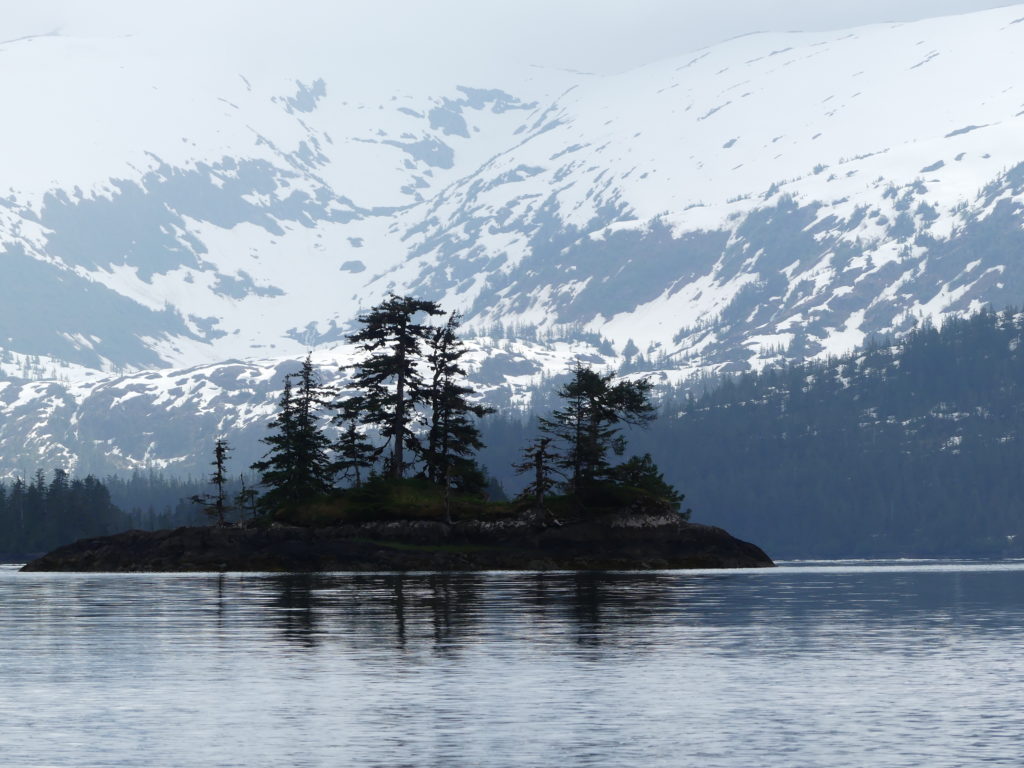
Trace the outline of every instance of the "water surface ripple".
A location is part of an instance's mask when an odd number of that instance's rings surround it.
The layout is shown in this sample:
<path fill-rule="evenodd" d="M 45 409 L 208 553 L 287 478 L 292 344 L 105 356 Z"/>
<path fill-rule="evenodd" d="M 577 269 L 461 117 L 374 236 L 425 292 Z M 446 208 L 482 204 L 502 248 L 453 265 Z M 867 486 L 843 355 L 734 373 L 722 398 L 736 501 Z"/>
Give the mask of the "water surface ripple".
<path fill-rule="evenodd" d="M 17 766 L 387 767 L 622 766 L 708 768 L 1021 765 L 1024 741 L 1024 563 L 847 563 L 794 563 L 772 570 L 718 572 L 242 575 L 102 575 L 24 574 L 0 567 L 0 765 Z"/>

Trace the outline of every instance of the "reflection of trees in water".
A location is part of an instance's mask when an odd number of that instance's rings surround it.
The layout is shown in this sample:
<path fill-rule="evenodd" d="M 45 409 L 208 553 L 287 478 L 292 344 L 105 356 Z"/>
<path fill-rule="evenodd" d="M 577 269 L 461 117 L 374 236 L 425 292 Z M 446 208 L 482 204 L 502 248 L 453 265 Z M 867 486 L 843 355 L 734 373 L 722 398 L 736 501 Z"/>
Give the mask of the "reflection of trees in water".
<path fill-rule="evenodd" d="M 216 584 L 216 623 L 218 632 L 223 632 L 225 628 L 225 582 L 226 578 L 224 572 L 218 574 Z"/>
<path fill-rule="evenodd" d="M 430 593 L 426 600 L 432 622 L 434 645 L 435 649 L 442 652 L 447 652 L 456 647 L 464 638 L 477 632 L 484 616 L 479 607 L 482 585 L 480 577 L 472 574 L 454 574 L 437 573 L 429 575 L 427 587 Z"/>
<path fill-rule="evenodd" d="M 595 645 L 600 644 L 600 638 L 602 603 L 607 601 L 608 591 L 607 583 L 593 578 L 591 574 L 581 572 L 575 575 L 573 587 L 573 599 L 571 606 L 577 643 L 585 645 Z"/>
<path fill-rule="evenodd" d="M 591 572 L 568 573 L 538 573 L 529 575 L 533 582 L 524 593 L 525 602 L 534 616 L 534 622 L 572 636 L 577 645 L 597 645 L 612 640 L 622 632 L 646 623 L 676 602 L 680 578 L 674 574 Z"/>
<path fill-rule="evenodd" d="M 437 653 L 457 653 L 459 648 L 497 625 L 513 626 L 528 636 L 595 646 L 620 640 L 643 645 L 642 634 L 635 631 L 652 622 L 678 621 L 699 623 L 715 600 L 708 600 L 714 579 L 666 573 L 616 573 L 582 572 L 485 574 L 440 572 L 416 574 L 293 574 L 270 577 L 276 625 L 286 639 L 311 646 L 321 641 L 340 642 L 354 647 L 411 652 L 429 649 Z"/>
<path fill-rule="evenodd" d="M 294 574 L 271 577 L 268 583 L 274 594 L 272 604 L 275 624 L 287 640 L 313 645 L 322 640 L 334 640 L 364 647 L 405 649 L 426 644 L 438 651 L 447 651 L 472 634 L 480 619 L 480 612 L 476 609 L 481 579 L 474 574 L 430 573 L 426 574 Z"/>
<path fill-rule="evenodd" d="M 768 639 L 781 627 L 798 626 L 810 646 L 832 631 L 838 614 L 861 625 L 865 637 L 918 610 L 926 623 L 938 614 L 961 630 L 985 626 L 979 607 L 1006 605 L 1019 590 L 1019 573 L 964 577 L 957 574 L 909 574 L 900 577 L 870 578 L 862 574 L 776 574 L 769 579 L 760 574 L 651 572 L 626 573 L 536 572 L 529 573 L 295 574 L 239 579 L 220 576 L 210 585 L 216 626 L 229 643 L 238 623 L 258 619 L 295 648 L 334 644 L 370 664 L 425 663 L 438 655 L 456 657 L 471 648 L 509 641 L 535 647 L 538 653 L 580 653 L 590 658 L 625 648 L 637 654 L 660 653 L 668 641 L 677 651 L 681 645 L 704 646 L 709 634 L 687 628 L 713 628 L 723 637 L 735 631 L 748 634 L 753 626 Z"/>
<path fill-rule="evenodd" d="M 325 610 L 331 612 L 333 624 L 341 635 L 350 636 L 354 642 L 368 641 L 382 647 L 390 647 L 403 651 L 428 646 L 438 651 L 446 651 L 474 632 L 481 616 L 476 606 L 481 580 L 474 574 L 433 573 L 429 574 L 400 574 L 338 576 Z"/>
<path fill-rule="evenodd" d="M 316 588 L 319 577 L 315 574 L 287 574 L 271 577 L 269 584 L 275 596 L 272 603 L 275 623 L 285 639 L 309 647 L 317 645 L 317 626 L 318 622 L 316 598 Z"/>
<path fill-rule="evenodd" d="M 728 615 L 741 624 L 746 624 L 750 608 L 741 604 L 737 607 L 737 592 L 728 585 L 739 576 L 721 574 L 692 574 L 676 572 L 574 572 L 530 574 L 532 582 L 522 590 L 523 600 L 533 617 L 533 624 L 549 635 L 554 633 L 577 646 L 596 646 L 625 644 L 635 651 L 656 650 L 662 633 L 650 631 L 658 627 L 704 626 L 721 622 Z"/>
<path fill-rule="evenodd" d="M 393 597 L 392 604 L 395 616 L 395 644 L 400 648 L 404 648 L 406 643 L 405 606 L 404 580 L 403 576 L 397 576 L 393 578 L 392 593 Z"/>

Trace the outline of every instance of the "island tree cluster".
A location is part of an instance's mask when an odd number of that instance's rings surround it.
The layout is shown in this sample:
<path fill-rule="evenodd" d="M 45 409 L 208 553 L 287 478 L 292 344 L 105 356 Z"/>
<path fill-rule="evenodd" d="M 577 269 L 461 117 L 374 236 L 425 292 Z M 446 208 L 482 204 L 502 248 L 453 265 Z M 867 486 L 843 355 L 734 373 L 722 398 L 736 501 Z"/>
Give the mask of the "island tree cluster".
<path fill-rule="evenodd" d="M 215 440 L 206 493 L 193 481 L 171 481 L 153 474 L 135 473 L 130 479 L 108 478 L 130 512 L 119 511 L 105 485 L 94 478 L 72 479 L 61 469 L 49 481 L 40 471 L 29 481 L 18 479 L 0 487 L 0 553 L 22 553 L 45 550 L 78 538 L 112 533 L 132 527 L 152 528 L 194 524 L 201 512 L 220 525 L 246 518 L 272 518 L 355 494 L 367 498 L 385 498 L 395 487 L 434 500 L 427 507 L 451 522 L 454 498 L 483 500 L 488 487 L 496 486 L 476 458 L 483 445 L 480 424 L 492 411 L 468 383 L 465 359 L 468 351 L 459 334 L 460 315 L 443 313 L 437 303 L 394 294 L 359 317 L 359 329 L 348 338 L 359 353 L 342 391 L 325 386 L 309 355 L 294 373 L 287 374 L 265 438 L 266 454 L 250 467 L 258 474 L 258 484 L 228 470 L 232 448 L 223 436 Z M 500 470 L 525 474 L 528 482 L 516 505 L 495 509 L 545 508 L 554 500 L 579 510 L 632 500 L 613 490 L 629 488 L 677 507 L 682 497 L 667 485 L 648 454 L 615 463 L 625 450 L 624 428 L 647 426 L 654 418 L 650 383 L 643 379 L 621 380 L 578 363 L 557 394 L 562 405 L 543 418 L 516 461 Z M 163 499 L 159 514 L 153 505 Z"/>
<path fill-rule="evenodd" d="M 347 338 L 360 354 L 358 361 L 347 369 L 348 381 L 343 394 L 324 386 L 308 356 L 297 373 L 287 375 L 269 433 L 262 441 L 269 447 L 263 459 L 253 465 L 265 490 L 258 500 L 261 508 L 268 512 L 305 503 L 331 494 L 339 481 L 350 488 L 361 489 L 369 479 L 399 481 L 412 476 L 461 493 L 481 493 L 487 484 L 486 475 L 474 458 L 482 443 L 477 421 L 493 410 L 479 403 L 474 391 L 465 382 L 463 358 L 467 350 L 458 335 L 459 315 L 450 313 L 439 325 L 428 321 L 444 314 L 436 303 L 412 297 L 392 295 L 359 317 L 360 328 Z M 334 427 L 335 438 L 328 437 L 328 426 Z"/>
<path fill-rule="evenodd" d="M 561 478 L 561 484 L 571 496 L 585 503 L 594 503 L 612 487 L 632 488 L 661 499 L 678 509 L 684 497 L 665 482 L 649 454 L 614 465 L 611 457 L 620 457 L 625 453 L 626 441 L 622 433 L 625 427 L 647 427 L 656 417 L 656 409 L 652 402 L 652 384 L 646 379 L 617 379 L 610 373 L 602 374 L 578 362 L 568 382 L 556 392 L 563 405 L 539 420 L 539 436 L 529 443 L 522 455 L 522 461 L 514 466 L 515 470 L 530 477 L 530 482 L 522 495 L 543 506 L 545 495 L 558 485 L 555 476 Z"/>
<path fill-rule="evenodd" d="M 344 370 L 349 379 L 340 393 L 324 386 L 308 355 L 298 372 L 286 376 L 276 412 L 263 439 L 267 452 L 254 466 L 264 490 L 257 503 L 265 513 L 293 509 L 333 495 L 339 483 L 351 490 L 412 479 L 443 491 L 445 518 L 450 518 L 450 495 L 480 496 L 487 486 L 487 475 L 475 457 L 482 446 L 480 420 L 493 412 L 467 382 L 464 358 L 468 350 L 459 336 L 460 316 L 456 313 L 445 315 L 436 303 L 413 297 L 393 295 L 358 317 L 359 329 L 347 338 L 359 354 L 356 362 Z M 525 449 L 517 470 L 531 475 L 523 497 L 541 507 L 556 488 L 582 502 L 596 498 L 600 488 L 630 485 L 678 506 L 681 497 L 664 482 L 649 456 L 633 458 L 623 464 L 613 465 L 612 457 L 624 455 L 623 427 L 645 427 L 654 417 L 650 383 L 644 379 L 618 381 L 579 363 L 558 394 L 564 405 L 540 421 L 540 433 Z M 222 521 L 225 443 L 217 441 L 211 481 L 217 492 L 201 499 L 209 513 Z"/>

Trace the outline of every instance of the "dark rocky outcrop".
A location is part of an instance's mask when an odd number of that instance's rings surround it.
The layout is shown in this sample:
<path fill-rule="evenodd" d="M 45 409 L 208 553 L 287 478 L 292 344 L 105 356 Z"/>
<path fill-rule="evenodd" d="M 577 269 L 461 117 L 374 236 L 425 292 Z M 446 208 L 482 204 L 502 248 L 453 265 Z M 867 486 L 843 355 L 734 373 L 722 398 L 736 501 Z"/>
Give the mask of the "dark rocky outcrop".
<path fill-rule="evenodd" d="M 25 571 L 133 572 L 144 571 L 300 571 L 630 569 L 768 567 L 774 563 L 759 547 L 733 538 L 722 529 L 689 523 L 676 514 L 622 514 L 589 517 L 561 525 L 534 514 L 492 522 L 466 521 L 450 525 L 425 521 L 372 522 L 315 528 L 275 525 L 268 527 L 200 527 L 151 532 L 131 531 L 113 536 L 82 540 L 63 547 L 25 565 Z"/>

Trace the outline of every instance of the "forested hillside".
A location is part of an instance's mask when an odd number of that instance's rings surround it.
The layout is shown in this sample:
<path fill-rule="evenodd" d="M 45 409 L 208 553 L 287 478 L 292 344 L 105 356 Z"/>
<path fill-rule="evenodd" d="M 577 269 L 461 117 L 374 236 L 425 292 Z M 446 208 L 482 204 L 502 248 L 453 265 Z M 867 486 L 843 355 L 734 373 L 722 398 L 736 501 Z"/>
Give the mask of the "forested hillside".
<path fill-rule="evenodd" d="M 113 504 L 108 490 L 96 477 L 89 476 L 83 479 L 73 479 L 64 471 L 57 469 L 49 480 L 41 470 L 28 481 L 18 479 L 8 485 L 0 483 L 0 557 L 16 557 L 29 553 L 42 552 L 76 539 L 104 535 L 131 527 L 131 519 Z"/>
<path fill-rule="evenodd" d="M 830 557 L 1024 554 L 1024 485 L 1020 482 L 1024 460 L 1024 318 L 1020 314 L 983 312 L 969 319 L 950 321 L 940 329 L 925 325 L 896 343 L 876 341 L 857 353 L 815 364 L 773 368 L 731 380 L 681 406 L 634 440 L 637 447 L 671 459 L 662 463 L 667 479 L 686 492 L 696 520 L 723 526 L 736 535 L 756 542 L 776 557 Z"/>
<path fill-rule="evenodd" d="M 48 474 L 40 470 L 28 479 L 19 478 L 0 485 L 0 559 L 22 560 L 31 554 L 43 552 L 79 539 L 106 535 L 130 529 L 154 530 L 208 524 L 208 518 L 191 498 L 210 489 L 207 479 L 185 479 L 170 477 L 154 472 L 136 472 L 127 477 L 109 476 L 102 480 L 90 475 L 83 478 L 72 477 L 65 470 L 57 469 Z M 240 478 L 227 483 L 226 491 L 232 499 L 242 488 Z M 232 517 L 243 516 L 243 511 L 234 511 Z"/>

